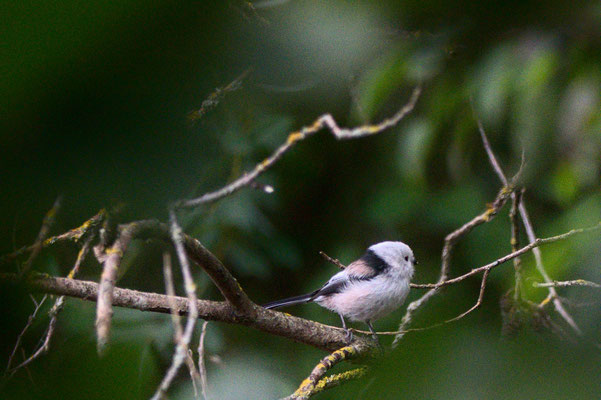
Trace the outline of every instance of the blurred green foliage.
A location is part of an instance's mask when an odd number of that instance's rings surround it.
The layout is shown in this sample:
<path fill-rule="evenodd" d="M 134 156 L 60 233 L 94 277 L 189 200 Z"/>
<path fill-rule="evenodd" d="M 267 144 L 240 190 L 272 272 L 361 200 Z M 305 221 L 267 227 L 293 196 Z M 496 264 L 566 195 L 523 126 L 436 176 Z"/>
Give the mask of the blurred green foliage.
<path fill-rule="evenodd" d="M 75 227 L 102 208 L 125 204 L 119 219 L 165 218 L 168 202 L 219 188 L 255 165 L 286 140 L 288 134 L 328 111 L 345 127 L 382 120 L 404 104 L 413 86 L 422 81 L 425 89 L 414 112 L 393 129 L 370 138 L 337 143 L 326 131 L 298 145 L 259 181 L 275 188 L 273 195 L 249 188 L 214 205 L 180 214 L 187 232 L 197 237 L 229 267 L 257 303 L 315 289 L 336 270 L 317 255 L 320 249 L 346 263 L 360 255 L 368 245 L 381 240 L 403 240 L 412 246 L 420 262 L 415 282 L 436 280 L 444 236 L 486 208 L 500 187 L 483 151 L 470 104 L 479 115 L 508 175 L 518 171 L 523 151 L 526 162 L 522 180 L 526 200 L 538 234 L 544 237 L 601 221 L 601 4 L 597 1 L 561 2 L 335 1 L 257 1 L 255 13 L 243 2 L 29 2 L 2 2 L 0 85 L 0 182 L 3 202 L 0 211 L 0 254 L 33 242 L 45 212 L 60 193 L 65 198 L 53 234 Z M 514 338 L 501 340 L 500 297 L 513 287 L 512 266 L 508 264 L 492 272 L 482 308 L 459 322 L 434 330 L 412 334 L 364 380 L 322 394 L 319 398 L 498 398 L 591 399 L 601 393 L 601 353 L 588 342 L 601 338 L 599 294 L 584 288 L 561 289 L 586 336 L 577 345 L 562 341 L 549 332 L 526 329 Z M 101 360 L 94 353 L 94 304 L 71 299 L 61 316 L 50 353 L 3 385 L 1 398 L 148 398 L 157 386 L 173 354 L 170 317 L 116 309 L 111 351 Z M 317 350 L 244 328 L 211 323 L 207 339 L 209 378 L 213 398 L 273 398 L 291 393 L 323 354 Z M 597 233 L 542 248 L 547 270 L 554 279 L 581 278 L 601 282 L 601 242 Z M 493 222 L 479 228 L 457 246 L 452 265 L 453 276 L 509 253 L 509 223 L 505 209 Z M 162 292 L 161 245 L 140 242 L 131 247 L 119 286 Z M 1 288 L 0 359 L 6 360 L 33 306 L 27 295 L 18 288 Z M 479 282 L 475 279 L 445 290 L 419 314 L 414 326 L 426 326 L 459 314 L 476 301 Z M 227 95 L 192 127 L 185 117 L 218 87 L 223 87 L 251 65 L 253 70 L 240 89 Z M 76 248 L 67 244 L 42 253 L 34 268 L 55 275 L 66 275 L 75 258 Z M 540 302 L 547 292 L 530 286 L 539 279 L 531 254 L 522 258 L 528 299 Z M 339 324 L 338 317 L 310 304 L 286 311 L 326 323 Z M 24 340 L 24 349 L 31 351 L 46 328 L 45 307 Z M 169 397 L 190 398 L 192 390 L 183 368 Z M 219 299 L 219 295 L 201 271 L 195 271 L 201 297 Z M 97 280 L 101 269 L 92 259 L 83 264 L 82 278 Z M 402 315 L 400 311 L 376 323 L 378 329 L 394 330 Z M 15 264 L 1 267 L 14 272 Z"/>

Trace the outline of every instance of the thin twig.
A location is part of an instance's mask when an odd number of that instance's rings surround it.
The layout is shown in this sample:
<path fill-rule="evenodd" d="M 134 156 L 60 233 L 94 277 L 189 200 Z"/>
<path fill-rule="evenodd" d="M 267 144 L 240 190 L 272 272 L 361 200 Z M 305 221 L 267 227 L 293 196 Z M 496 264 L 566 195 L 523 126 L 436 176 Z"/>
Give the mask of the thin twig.
<path fill-rule="evenodd" d="M 546 238 L 540 238 L 516 251 L 509 254 L 483 266 L 473 269 L 469 272 L 458 277 L 433 284 L 413 284 L 412 287 L 419 288 L 427 288 L 433 290 L 445 286 L 456 284 L 472 276 L 482 272 L 486 275 L 493 269 L 504 263 L 522 255 L 530 251 L 539 246 L 566 239 L 574 235 L 601 230 L 601 223 L 588 228 L 574 229 L 562 234 Z M 465 316 L 480 306 L 482 301 L 487 277 L 483 276 L 478 300 L 476 304 L 471 308 L 457 317 L 426 327 L 422 328 L 400 329 L 396 331 L 386 332 L 377 332 L 378 335 L 403 335 L 410 332 L 415 332 L 427 330 L 439 327 L 449 322 L 455 321 Z M 367 331 L 353 329 L 353 331 L 366 334 L 371 334 Z"/>
<path fill-rule="evenodd" d="M 242 72 L 240 75 L 227 85 L 216 89 L 204 100 L 198 110 L 191 111 L 188 115 L 188 120 L 193 124 L 199 120 L 211 109 L 217 106 L 227 93 L 235 91 L 241 88 L 243 80 L 252 72 L 252 67 Z"/>
<path fill-rule="evenodd" d="M 50 348 L 50 342 L 55 330 L 58 318 L 58 314 L 64 309 L 65 296 L 60 296 L 55 302 L 53 306 L 48 313 L 50 317 L 50 321 L 42 343 L 34 353 L 11 371 L 11 376 L 20 369 L 28 365 L 42 355 L 48 352 Z M 94 238 L 94 233 L 88 237 L 88 238 L 78 253 L 77 258 L 73 267 L 67 276 L 68 279 L 73 279 L 79 271 L 81 264 L 89 251 L 92 242 Z"/>
<path fill-rule="evenodd" d="M 392 344 L 393 348 L 399 344 L 412 320 L 415 313 L 420 308 L 437 293 L 439 288 L 444 285 L 449 275 L 451 256 L 453 247 L 462 237 L 470 232 L 476 227 L 493 219 L 501 208 L 503 207 L 512 191 L 511 188 L 503 187 L 499 192 L 494 202 L 485 211 L 468 222 L 458 229 L 446 236 L 441 258 L 441 270 L 439 278 L 436 284 L 427 285 L 411 284 L 412 288 L 429 288 L 431 289 L 418 299 L 409 304 L 397 331 L 400 332 L 395 338 Z"/>
<path fill-rule="evenodd" d="M 572 317 L 565 308 L 554 287 L 548 287 L 549 295 L 557 313 L 564 319 L 576 334 L 583 335 L 581 330 Z M 534 232 L 533 227 L 523 200 L 522 201 L 519 206 L 520 213 L 529 241 L 532 242 L 537 240 L 536 235 Z M 552 280 L 547 273 L 542 260 L 542 254 L 539 249 L 535 249 L 533 252 L 537 269 L 546 283 L 552 282 Z"/>
<path fill-rule="evenodd" d="M 455 317 L 448 320 L 444 321 L 444 324 L 456 321 L 464 317 L 479 307 L 482 303 L 483 298 L 489 273 L 490 273 L 490 269 L 486 269 L 483 274 L 480 289 L 479 295 L 477 301 L 471 308 L 459 315 Z"/>
<path fill-rule="evenodd" d="M 171 257 L 169 252 L 163 252 L 163 270 L 166 290 L 170 303 L 172 323 L 174 330 L 174 343 L 178 346 L 182 340 L 183 332 L 179 316 L 176 311 L 177 305 L 174 300 L 175 296 L 175 292 L 171 262 Z M 196 399 L 200 399 L 199 394 L 198 387 L 200 383 L 200 376 L 195 366 L 192 356 L 188 353 L 185 361 L 189 370 Z"/>
<path fill-rule="evenodd" d="M 55 220 L 57 214 L 61 203 L 62 198 L 60 195 L 55 201 L 52 207 L 46 214 L 43 220 L 42 226 L 34 243 L 30 254 L 28 258 L 23 265 L 19 273 L 21 277 L 28 273 L 32 265 L 34 260 L 38 255 L 42 248 L 42 244 Z"/>
<path fill-rule="evenodd" d="M 93 234 L 105 219 L 107 217 L 107 213 L 105 209 L 101 209 L 98 213 L 86 221 L 78 227 L 70 230 L 62 234 L 48 238 L 43 243 L 44 247 L 52 245 L 61 242 L 68 241 L 72 241 L 77 242 L 88 235 L 91 231 Z"/>
<path fill-rule="evenodd" d="M 157 400 L 163 397 L 167 391 L 176 375 L 179 368 L 188 355 L 188 350 L 194 328 L 198 315 L 198 306 L 196 292 L 196 286 L 192 276 L 188 259 L 184 246 L 184 238 L 182 230 L 176 218 L 175 212 L 171 209 L 169 213 L 171 238 L 174 245 L 184 280 L 184 285 L 186 294 L 188 301 L 188 315 L 186 324 L 181 339 L 177 345 L 173 360 L 171 365 L 151 400 Z"/>
<path fill-rule="evenodd" d="M 328 128 L 335 137 L 340 140 L 357 138 L 376 134 L 395 125 L 412 111 L 421 93 L 421 87 L 417 86 L 413 91 L 408 103 L 393 116 L 376 125 L 369 125 L 357 127 L 352 129 L 339 127 L 333 117 L 329 114 L 325 114 L 321 116 L 311 125 L 304 127 L 300 130 L 290 134 L 285 143 L 275 150 L 273 154 L 255 166 L 253 170 L 245 173 L 239 178 L 220 189 L 213 192 L 207 193 L 197 198 L 188 200 L 181 200 L 175 204 L 175 208 L 189 208 L 216 201 L 233 193 L 250 184 L 260 175 L 271 167 L 286 153 L 297 143 L 311 136 L 319 131 L 323 128 Z"/>
<path fill-rule="evenodd" d="M 6 377 L 11 369 L 12 362 L 16 353 L 20 346 L 23 337 L 35 319 L 39 311 L 47 298 L 47 295 L 44 295 L 41 301 L 36 303 L 35 308 L 31 315 L 28 318 L 28 320 L 25 326 L 21 332 L 18 336 L 13 349 L 9 357 L 5 373 Z"/>
<path fill-rule="evenodd" d="M 323 251 L 319 251 L 319 254 L 327 261 L 337 266 L 339 269 L 343 270 L 347 267 L 345 265 L 341 263 L 338 259 L 335 259 L 329 256 L 324 252 Z"/>
<path fill-rule="evenodd" d="M 80 226 L 62 234 L 45 239 L 42 243 L 42 249 L 58 243 L 68 241 L 78 242 L 82 237 L 86 236 L 88 232 L 93 231 L 102 222 L 107 212 L 103 209 L 94 216 L 85 222 Z M 4 264 L 22 255 L 34 250 L 34 244 L 29 246 L 25 246 L 12 253 L 4 255 L 0 258 L 0 264 Z"/>
<path fill-rule="evenodd" d="M 533 287 L 564 287 L 579 286 L 583 286 L 595 288 L 601 288 L 601 285 L 597 283 L 580 279 L 575 280 L 565 281 L 556 281 L 541 283 L 536 283 L 538 282 L 533 283 Z"/>
<path fill-rule="evenodd" d="M 198 349 L 198 369 L 200 373 L 201 390 L 203 395 L 204 400 L 209 400 L 208 393 L 208 386 L 207 373 L 205 361 L 205 339 L 207 330 L 207 326 L 209 321 L 204 321 L 202 325 L 201 332 Z"/>
<path fill-rule="evenodd" d="M 512 206 L 509 215 L 511 226 L 511 236 L 510 240 L 511 250 L 513 252 L 517 251 L 519 247 L 519 232 L 518 209 L 523 191 L 517 190 L 512 195 Z M 521 285 L 522 275 L 521 259 L 517 257 L 513 259 L 515 279 L 514 298 L 516 301 L 520 298 L 521 290 L 520 291 Z"/>
<path fill-rule="evenodd" d="M 575 235 L 594 231 L 601 230 L 601 222 L 596 225 L 585 228 L 573 229 L 562 234 L 545 238 L 538 238 L 533 242 L 525 246 L 514 252 L 508 254 L 486 265 L 473 269 L 467 273 L 458 277 L 433 284 L 416 284 L 416 287 L 425 288 L 437 288 L 453 284 L 460 282 L 469 277 L 484 271 L 488 269 L 492 269 L 506 262 L 524 254 L 540 246 L 563 240 Z"/>
<path fill-rule="evenodd" d="M 552 301 L 556 311 L 568 324 L 577 335 L 582 335 L 582 331 L 565 308 L 554 287 L 548 287 L 549 295 L 545 301 Z M 478 125 L 484 147 L 488 156 L 490 162 L 493 168 L 501 182 L 506 185 L 508 181 L 493 152 L 482 124 L 475 114 L 474 116 Z M 518 206 L 521 218 L 525 228 L 528 239 L 531 243 L 535 242 L 537 239 L 523 199 Z M 547 273 L 542 260 L 542 253 L 537 247 L 533 251 L 536 267 L 546 283 L 553 282 Z"/>

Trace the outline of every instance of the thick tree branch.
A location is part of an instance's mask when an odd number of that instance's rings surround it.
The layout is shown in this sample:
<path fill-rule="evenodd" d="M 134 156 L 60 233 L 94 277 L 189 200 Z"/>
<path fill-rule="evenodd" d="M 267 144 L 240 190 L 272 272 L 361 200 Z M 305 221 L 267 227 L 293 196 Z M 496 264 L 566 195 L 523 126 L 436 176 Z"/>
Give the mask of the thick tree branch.
<path fill-rule="evenodd" d="M 333 351 L 347 345 L 346 333 L 343 329 L 325 325 L 279 312 L 265 309 L 259 306 L 254 305 L 255 317 L 251 318 L 238 314 L 232 306 L 226 302 L 221 302 L 205 300 L 197 300 L 198 310 L 198 318 L 208 320 L 248 326 L 264 332 L 283 337 L 327 351 Z M 94 282 L 63 278 L 57 278 L 38 275 L 30 277 L 26 282 L 27 287 L 32 291 L 80 298 L 89 301 L 97 301 L 99 284 Z M 171 313 L 171 304 L 167 295 L 130 290 L 116 287 L 113 292 L 113 305 L 137 310 L 164 313 Z M 371 338 L 355 337 L 354 343 L 363 354 L 368 354 L 370 350 L 376 350 Z M 177 296 L 174 300 L 177 307 L 176 312 L 180 315 L 188 315 L 189 309 L 189 299 Z M 19 284 L 16 274 L 0 273 L 0 282 Z"/>

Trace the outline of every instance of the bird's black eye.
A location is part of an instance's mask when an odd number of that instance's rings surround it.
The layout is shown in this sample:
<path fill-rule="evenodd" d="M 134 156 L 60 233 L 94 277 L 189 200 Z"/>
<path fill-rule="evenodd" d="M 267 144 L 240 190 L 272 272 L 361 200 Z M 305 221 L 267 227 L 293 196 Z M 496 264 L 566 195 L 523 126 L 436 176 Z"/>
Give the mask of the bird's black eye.
<path fill-rule="evenodd" d="M 405 261 L 408 261 L 410 259 L 408 258 L 410 257 L 406 256 L 404 257 Z"/>

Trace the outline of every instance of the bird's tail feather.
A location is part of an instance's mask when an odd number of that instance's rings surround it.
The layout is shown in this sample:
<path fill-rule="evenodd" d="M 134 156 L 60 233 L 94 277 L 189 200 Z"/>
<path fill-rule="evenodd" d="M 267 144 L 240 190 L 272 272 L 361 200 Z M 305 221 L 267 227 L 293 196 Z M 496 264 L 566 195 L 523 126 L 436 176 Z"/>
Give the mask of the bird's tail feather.
<path fill-rule="evenodd" d="M 274 301 L 262 305 L 263 308 L 270 309 L 277 308 L 294 305 L 299 304 L 307 303 L 313 300 L 313 292 L 308 294 L 302 295 L 288 298 Z"/>

